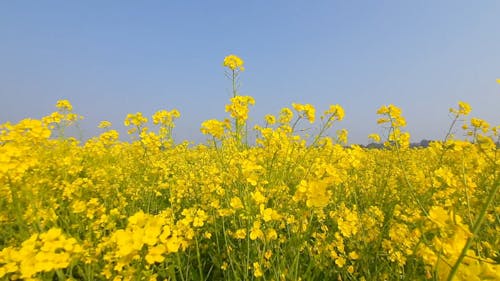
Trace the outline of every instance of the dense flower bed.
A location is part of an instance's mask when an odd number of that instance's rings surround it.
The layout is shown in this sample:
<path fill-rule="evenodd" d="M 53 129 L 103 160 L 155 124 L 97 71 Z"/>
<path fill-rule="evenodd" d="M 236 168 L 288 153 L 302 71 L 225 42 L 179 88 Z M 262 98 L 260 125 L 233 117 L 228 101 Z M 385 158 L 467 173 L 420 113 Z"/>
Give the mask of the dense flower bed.
<path fill-rule="evenodd" d="M 339 130 L 336 138 L 328 137 L 326 132 L 345 116 L 341 106 L 333 105 L 316 120 L 315 107 L 307 104 L 295 104 L 276 115 L 267 115 L 263 124 L 254 128 L 258 135 L 254 144 L 247 143 L 247 119 L 250 105 L 256 103 L 252 97 L 238 95 L 237 76 L 244 70 L 242 59 L 230 55 L 223 61 L 233 85 L 233 97 L 225 109 L 231 117 L 225 120 L 206 120 L 200 129 L 208 138 L 206 144 L 175 143 L 172 137 L 175 119 L 180 117 L 178 110 L 158 111 L 150 120 L 140 113 L 129 114 L 124 122 L 133 138 L 131 142 L 120 141 L 118 132 L 106 121 L 100 123 L 103 133 L 83 143 L 65 135 L 65 130 L 79 119 L 68 101 L 58 101 L 57 111 L 40 120 L 27 119 L 15 124 L 6 123 L 0 126 L 0 279 L 45 280 L 418 280 L 446 280 L 452 275 L 458 280 L 500 280 L 499 251 L 500 209 L 497 195 L 500 183 L 500 156 L 496 143 L 499 130 L 480 119 L 466 119 L 471 107 L 461 102 L 451 113 L 470 137 L 465 141 L 455 139 L 450 135 L 442 142 L 432 142 L 428 148 L 409 148 L 409 133 L 404 130 L 406 123 L 401 110 L 393 105 L 381 106 L 379 124 L 388 128 L 384 149 L 368 149 L 355 145 L 347 146 L 347 130 Z M 304 137 L 295 128 L 304 120 L 307 126 L 317 126 L 318 134 Z M 381 136 L 370 135 L 377 142 Z"/>

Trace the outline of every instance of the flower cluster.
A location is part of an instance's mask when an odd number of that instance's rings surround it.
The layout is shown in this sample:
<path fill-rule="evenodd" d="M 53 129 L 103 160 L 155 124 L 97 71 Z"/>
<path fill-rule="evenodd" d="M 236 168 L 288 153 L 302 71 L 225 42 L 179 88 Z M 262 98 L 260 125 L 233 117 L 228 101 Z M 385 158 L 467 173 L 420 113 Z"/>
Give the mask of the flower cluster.
<path fill-rule="evenodd" d="M 19 249 L 11 247 L 4 248 L 0 253 L 0 263 L 4 263 L 0 270 L 0 277 L 9 276 L 14 279 L 20 278 L 30 280 L 38 273 L 49 272 L 54 270 L 67 268 L 73 260 L 78 260 L 78 255 L 82 252 L 82 248 L 77 242 L 75 238 L 68 238 L 63 234 L 61 229 L 57 228 L 53 228 L 44 233 L 38 234 L 33 234 L 31 237 L 24 241 Z"/>
<path fill-rule="evenodd" d="M 382 124 L 386 123 L 390 124 L 388 139 L 386 146 L 393 144 L 400 148 L 407 148 L 410 144 L 410 134 L 407 132 L 403 132 L 402 130 L 406 125 L 406 119 L 402 115 L 402 110 L 391 104 L 387 106 L 381 106 L 376 113 L 383 116 L 377 120 L 377 124 Z"/>
<path fill-rule="evenodd" d="M 242 59 L 235 55 L 229 55 L 224 58 L 223 65 L 224 66 L 228 68 L 232 71 L 244 71 L 244 67 L 243 66 L 244 62 Z"/>
<path fill-rule="evenodd" d="M 302 105 L 304 104 L 299 104 L 293 103 L 292 105 L 294 109 L 298 112 L 300 116 L 307 119 L 310 123 L 314 123 L 315 119 L 315 109 L 312 105 L 308 104 Z"/>

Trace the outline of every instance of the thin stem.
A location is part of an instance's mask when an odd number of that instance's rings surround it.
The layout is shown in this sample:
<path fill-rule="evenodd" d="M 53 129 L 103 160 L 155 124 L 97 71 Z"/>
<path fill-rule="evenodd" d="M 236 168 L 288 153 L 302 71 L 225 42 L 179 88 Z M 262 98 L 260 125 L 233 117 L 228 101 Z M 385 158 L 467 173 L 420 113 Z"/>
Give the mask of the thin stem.
<path fill-rule="evenodd" d="M 483 222 L 488 209 L 495 197 L 495 196 L 500 188 L 500 181 L 497 181 L 494 189 L 489 195 L 487 199 L 486 204 L 484 204 L 480 214 L 475 223 L 473 227 L 472 235 L 468 239 L 459 257 L 452 268 L 449 275 L 447 279 L 448 281 L 452 281 L 454 276 L 457 272 L 459 267 L 471 245 L 474 239 L 477 235 L 480 229 Z"/>
<path fill-rule="evenodd" d="M 237 85 L 236 81 L 237 75 L 235 70 L 232 70 L 231 81 L 232 79 L 232 89 L 233 97 L 236 97 L 237 95 Z"/>
<path fill-rule="evenodd" d="M 196 250 L 198 266 L 200 277 L 201 281 L 202 280 L 204 279 L 203 274 L 203 270 L 202 265 L 201 256 L 199 248 L 198 238 L 195 239 L 196 245 Z"/>
<path fill-rule="evenodd" d="M 442 150 L 439 159 L 439 161 L 437 162 L 439 166 L 441 165 L 446 151 L 447 150 L 446 143 L 451 135 L 451 133 L 454 127 L 460 116 L 459 114 L 456 114 L 455 117 L 452 122 L 445 137 L 442 142 Z"/>

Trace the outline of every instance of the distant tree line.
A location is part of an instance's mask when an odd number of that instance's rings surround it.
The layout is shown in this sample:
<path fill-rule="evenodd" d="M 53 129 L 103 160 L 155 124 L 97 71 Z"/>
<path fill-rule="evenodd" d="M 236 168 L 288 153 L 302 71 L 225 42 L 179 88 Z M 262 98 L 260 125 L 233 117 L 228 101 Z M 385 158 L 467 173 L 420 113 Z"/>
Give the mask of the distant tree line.
<path fill-rule="evenodd" d="M 431 142 L 435 141 L 434 140 L 430 140 L 424 139 L 419 142 L 415 142 L 410 144 L 410 147 L 413 148 L 427 148 Z M 366 148 L 371 149 L 379 149 L 384 148 L 384 144 L 382 143 L 375 143 L 373 142 L 366 145 L 362 145 L 360 146 Z M 500 141 L 497 141 L 496 143 L 497 147 L 499 147 L 500 149 Z"/>

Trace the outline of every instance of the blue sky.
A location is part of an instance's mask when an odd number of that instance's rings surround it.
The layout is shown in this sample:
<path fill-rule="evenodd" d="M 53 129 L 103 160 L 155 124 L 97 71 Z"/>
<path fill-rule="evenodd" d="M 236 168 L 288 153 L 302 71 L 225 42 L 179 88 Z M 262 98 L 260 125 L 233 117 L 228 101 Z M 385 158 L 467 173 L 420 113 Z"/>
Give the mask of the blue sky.
<path fill-rule="evenodd" d="M 89 137 L 98 134 L 97 126 L 100 120 L 110 120 L 122 132 L 125 114 L 140 111 L 149 116 L 159 109 L 179 109 L 182 114 L 174 133 L 177 140 L 205 140 L 199 131 L 201 123 L 207 119 L 227 117 L 224 108 L 230 96 L 230 83 L 223 74 L 222 59 L 232 53 L 244 58 L 246 70 L 241 77 L 241 93 L 253 96 L 257 101 L 250 114 L 253 123 L 261 123 L 265 113 L 276 113 L 293 102 L 314 104 L 320 112 L 332 104 L 341 104 L 347 113 L 345 119 L 330 131 L 346 127 L 349 131 L 350 143 L 368 143 L 367 134 L 384 132 L 376 123 L 376 110 L 381 105 L 392 103 L 402 108 L 413 141 L 443 138 L 451 122 L 448 110 L 462 100 L 470 103 L 473 109 L 472 115 L 486 120 L 497 126 L 500 122 L 500 85 L 494 81 L 500 77 L 500 0 L 471 1 L 165 1 L 111 1 L 0 1 L 0 123 L 18 121 L 24 118 L 39 118 L 52 112 L 57 99 L 70 99 L 76 112 L 86 117 L 81 123 L 82 135 Z"/>

